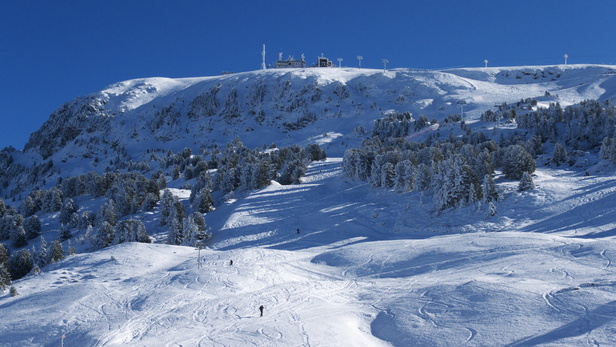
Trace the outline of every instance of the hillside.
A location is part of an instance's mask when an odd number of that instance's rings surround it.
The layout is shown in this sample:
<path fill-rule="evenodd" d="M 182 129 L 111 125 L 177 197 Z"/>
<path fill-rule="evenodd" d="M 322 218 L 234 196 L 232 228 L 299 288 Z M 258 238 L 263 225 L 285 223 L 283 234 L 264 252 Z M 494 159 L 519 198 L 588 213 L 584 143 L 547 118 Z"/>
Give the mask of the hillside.
<path fill-rule="evenodd" d="M 615 66 L 571 65 L 445 70 L 293 69 L 248 72 L 214 77 L 176 79 L 150 78 L 121 82 L 61 106 L 32 137 L 22 152 L 10 148 L 0 152 L 0 192 L 8 208 L 0 204 L 0 238 L 13 255 L 24 248 L 38 255 L 46 238 L 78 253 L 50 263 L 12 283 L 19 295 L 1 294 L 0 346 L 33 346 L 61 344 L 96 346 L 135 345 L 256 346 L 561 345 L 615 345 L 616 289 L 612 259 L 616 255 L 614 206 L 616 149 Z M 19 230 L 36 214 L 42 230 L 19 247 Z M 532 161 L 523 169 L 510 167 L 521 152 Z M 201 251 L 195 247 L 196 227 L 209 237 Z M 532 185 L 522 190 L 523 170 L 532 175 Z M 427 186 L 419 187 L 420 170 L 427 170 Z M 327 160 L 314 153 L 315 143 L 327 152 Z M 115 201 L 114 217 L 107 216 L 109 201 Z M 205 225 L 200 227 L 194 215 L 203 215 Z M 494 184 L 494 195 L 487 196 L 490 181 Z M 264 164 L 268 177 L 257 176 Z M 264 317 L 259 317 L 258 306 L 265 305 Z M 149 243 L 125 242 L 138 237 Z M 198 202 L 207 198 L 205 210 Z"/>
<path fill-rule="evenodd" d="M 202 251 L 202 269 L 198 268 L 196 248 L 137 243 L 123 244 L 96 252 L 75 255 L 45 269 L 42 274 L 16 282 L 20 296 L 1 298 L 3 346 L 57 345 L 65 333 L 65 343 L 98 346 L 127 345 L 313 346 L 328 345 L 370 346 L 443 345 L 533 345 L 542 343 L 564 345 L 613 345 L 616 291 L 612 261 L 616 253 L 613 212 L 614 196 L 613 176 L 594 176 L 581 181 L 562 170 L 542 171 L 535 194 L 514 194 L 499 208 L 504 212 L 493 218 L 459 211 L 445 218 L 430 220 L 425 206 L 407 207 L 416 200 L 393 193 L 373 193 L 364 184 L 349 182 L 340 177 L 337 161 L 329 161 L 312 166 L 302 186 L 272 186 L 252 193 L 209 214 L 208 222 L 218 230 L 209 249 Z M 265 304 L 265 317 L 259 318 L 257 307 Z M 571 220 L 569 214 L 589 217 Z"/>

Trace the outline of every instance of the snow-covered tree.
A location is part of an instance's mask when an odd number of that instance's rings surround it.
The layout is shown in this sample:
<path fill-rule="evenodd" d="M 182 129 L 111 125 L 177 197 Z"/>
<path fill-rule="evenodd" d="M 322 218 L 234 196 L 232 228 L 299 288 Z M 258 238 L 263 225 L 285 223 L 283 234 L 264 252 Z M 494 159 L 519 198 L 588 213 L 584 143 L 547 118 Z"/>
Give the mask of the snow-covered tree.
<path fill-rule="evenodd" d="M 160 225 L 167 225 L 171 211 L 176 201 L 175 197 L 173 195 L 169 189 L 165 189 L 161 198 L 160 205 L 160 222 L 159 220 Z"/>
<path fill-rule="evenodd" d="M 535 170 L 535 160 L 526 150 L 522 145 L 512 145 L 504 148 L 503 163 L 503 172 L 505 176 L 510 179 L 519 180 L 524 172 L 533 173 Z"/>
<path fill-rule="evenodd" d="M 6 263 L 0 263 L 0 293 L 2 292 L 11 285 L 11 276 L 9 271 L 6 265 Z"/>
<path fill-rule="evenodd" d="M 600 149 L 600 154 L 601 158 L 609 161 L 613 163 L 616 163 L 616 142 L 613 138 L 609 137 L 605 137 L 602 141 L 602 143 Z"/>
<path fill-rule="evenodd" d="M 481 201 L 485 204 L 498 199 L 498 192 L 492 175 L 486 174 L 483 179 L 482 184 L 482 197 Z"/>
<path fill-rule="evenodd" d="M 197 242 L 202 241 L 210 237 L 205 233 L 205 221 L 201 213 L 195 212 L 184 218 L 183 223 L 183 245 L 195 246 Z"/>
<path fill-rule="evenodd" d="M 61 224 L 69 225 L 71 221 L 72 214 L 78 212 L 78 207 L 74 202 L 72 198 L 67 198 L 64 200 L 64 204 L 62 208 L 60 213 L 59 220 Z"/>
<path fill-rule="evenodd" d="M 7 264 L 7 263 L 9 259 L 9 251 L 3 243 L 0 243 L 0 264 Z"/>
<path fill-rule="evenodd" d="M 184 240 L 184 236 L 183 231 L 184 229 L 183 220 L 186 216 L 184 207 L 181 202 L 176 200 L 174 204 L 173 204 L 169 214 L 167 224 L 169 228 L 168 235 L 168 243 L 174 245 L 181 245 Z"/>
<path fill-rule="evenodd" d="M 71 230 L 69 226 L 63 224 L 60 229 L 59 238 L 61 241 L 65 241 L 68 240 L 73 237 L 72 231 Z"/>
<path fill-rule="evenodd" d="M 145 225 L 141 221 L 132 219 L 128 219 L 119 222 L 115 228 L 114 244 L 118 244 L 126 242 L 135 242 L 150 243 L 152 238 L 147 234 Z"/>
<path fill-rule="evenodd" d="M 118 219 L 115 205 L 114 200 L 108 199 L 104 205 L 100 209 L 97 216 L 97 223 L 100 225 L 105 222 L 109 223 L 112 226 L 116 225 Z"/>
<path fill-rule="evenodd" d="M 557 166 L 559 166 L 567 161 L 568 152 L 567 151 L 565 147 L 559 142 L 557 142 L 554 147 L 554 150 L 552 158 L 552 162 Z"/>
<path fill-rule="evenodd" d="M 47 190 L 43 198 L 43 210 L 47 212 L 56 212 L 61 210 L 63 206 L 63 195 L 61 190 L 56 187 L 52 187 L 51 189 Z"/>
<path fill-rule="evenodd" d="M 93 246 L 97 249 L 101 249 L 109 246 L 113 244 L 114 236 L 114 228 L 108 221 L 103 221 L 96 232 L 92 235 L 91 242 Z"/>
<path fill-rule="evenodd" d="M 11 235 L 11 239 L 13 246 L 18 248 L 24 246 L 28 244 L 28 241 L 25 229 L 24 229 L 23 225 L 20 224 L 15 227 L 12 231 Z"/>
<path fill-rule="evenodd" d="M 20 212 L 26 217 L 28 217 L 34 214 L 38 211 L 38 208 L 31 196 L 27 196 L 23 201 L 19 208 Z"/>
<path fill-rule="evenodd" d="M 414 190 L 419 191 L 423 191 L 429 189 L 432 178 L 432 173 L 430 167 L 422 163 L 418 166 L 416 175 L 415 182 Z"/>
<path fill-rule="evenodd" d="M 50 263 L 54 263 L 64 259 L 64 250 L 60 241 L 56 240 L 54 240 L 51 245 L 50 252 L 49 250 L 50 256 Z"/>
<path fill-rule="evenodd" d="M 37 215 L 32 215 L 24 220 L 24 227 L 26 234 L 27 239 L 29 240 L 33 239 L 37 237 L 41 234 L 42 228 L 40 220 Z"/>
<path fill-rule="evenodd" d="M 521 191 L 533 190 L 535 187 L 534 183 L 531 176 L 528 172 L 524 172 L 518 186 L 518 190 Z"/>
<path fill-rule="evenodd" d="M 33 265 L 33 261 L 30 252 L 26 249 L 21 249 L 23 250 L 16 251 L 10 258 L 8 262 L 8 266 L 11 277 L 12 280 L 16 280 L 21 278 L 28 274 L 32 269 Z"/>
<path fill-rule="evenodd" d="M 48 263 L 49 257 L 48 248 L 47 250 L 48 245 L 46 241 L 42 235 L 40 238 L 40 246 L 37 255 L 35 256 L 36 262 L 40 267 L 44 267 Z"/>

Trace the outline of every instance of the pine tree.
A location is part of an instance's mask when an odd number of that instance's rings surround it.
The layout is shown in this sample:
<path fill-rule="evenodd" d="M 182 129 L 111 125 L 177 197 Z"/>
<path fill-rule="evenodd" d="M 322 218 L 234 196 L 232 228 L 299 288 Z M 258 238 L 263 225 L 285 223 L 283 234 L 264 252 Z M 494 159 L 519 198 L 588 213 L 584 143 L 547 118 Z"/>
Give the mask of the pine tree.
<path fill-rule="evenodd" d="M 62 224 L 69 225 L 71 221 L 71 218 L 72 214 L 77 212 L 78 211 L 78 207 L 77 206 L 71 198 L 67 198 L 64 200 L 64 204 L 62 208 L 60 213 L 59 222 Z"/>
<path fill-rule="evenodd" d="M 468 200 L 468 204 L 472 206 L 473 205 L 475 205 L 479 202 L 480 198 L 479 200 L 477 189 L 476 189 L 474 184 L 472 183 L 471 182 L 469 189 Z"/>
<path fill-rule="evenodd" d="M 612 162 L 616 162 L 616 142 L 613 138 L 609 137 L 605 137 L 602 142 L 600 149 L 600 156 L 601 158 Z M 1 217 L 1 212 L 0 215 Z"/>
<path fill-rule="evenodd" d="M 33 239 L 37 237 L 41 234 L 42 228 L 41 223 L 37 215 L 33 215 L 25 219 L 24 223 L 24 227 L 26 234 L 27 239 L 29 240 Z"/>
<path fill-rule="evenodd" d="M 59 240 L 54 240 L 52 243 L 50 251 L 50 263 L 54 263 L 64 259 L 64 250 Z"/>
<path fill-rule="evenodd" d="M 114 244 L 118 244 L 126 242 L 135 242 L 150 243 L 152 238 L 147 234 L 145 225 L 141 221 L 132 219 L 128 219 L 119 222 L 117 226 L 115 227 Z"/>
<path fill-rule="evenodd" d="M 68 240 L 73 237 L 70 227 L 67 225 L 61 225 L 59 239 L 60 237 L 60 241 L 64 241 Z"/>
<path fill-rule="evenodd" d="M 3 243 L 0 243 L 0 264 L 4 264 L 7 265 L 9 259 L 10 253 L 9 255 L 9 251 Z"/>
<path fill-rule="evenodd" d="M 385 160 L 384 156 L 379 154 L 375 158 L 375 159 L 372 163 L 370 171 L 370 178 L 369 180 L 372 187 L 381 187 L 382 185 L 382 171 Z"/>
<path fill-rule="evenodd" d="M 33 266 L 33 260 L 30 252 L 26 249 L 22 249 L 14 253 L 10 258 L 8 262 L 8 266 L 11 277 L 11 279 L 16 280 L 21 278 L 28 274 L 32 270 Z"/>
<path fill-rule="evenodd" d="M 482 185 L 482 198 L 481 200 L 483 204 L 488 203 L 492 201 L 496 201 L 498 198 L 498 194 L 495 183 L 493 177 L 489 174 L 485 174 Z"/>
<path fill-rule="evenodd" d="M 0 263 L 0 292 L 4 292 L 4 291 L 7 287 L 11 285 L 11 277 L 8 269 L 5 263 Z"/>
<path fill-rule="evenodd" d="M 206 213 L 213 210 L 213 198 L 211 193 L 209 189 L 204 187 L 197 193 L 195 201 L 193 203 L 193 208 L 197 211 L 201 213 Z"/>
<path fill-rule="evenodd" d="M 63 205 L 62 203 L 63 199 L 61 190 L 56 187 L 53 187 L 45 192 L 45 194 L 43 197 L 43 203 L 42 210 L 48 212 L 56 212 L 61 210 Z"/>
<path fill-rule="evenodd" d="M 528 172 L 524 172 L 518 186 L 518 191 L 522 191 L 533 190 L 535 187 L 534 183 L 531 176 Z"/>
<path fill-rule="evenodd" d="M 27 196 L 22 203 L 19 208 L 20 212 L 26 217 L 28 217 L 32 215 L 37 212 L 38 209 L 33 199 L 29 196 Z"/>
<path fill-rule="evenodd" d="M 36 257 L 37 262 L 40 267 L 43 267 L 48 264 L 49 256 L 48 251 L 47 249 L 48 245 L 46 241 L 42 235 L 40 238 L 40 247 Z"/>
<path fill-rule="evenodd" d="M 68 255 L 71 256 L 76 254 L 76 250 L 72 245 L 71 240 L 69 240 L 67 241 Z"/>
<path fill-rule="evenodd" d="M 160 211 L 161 216 L 159 221 L 160 225 L 167 225 L 171 211 L 175 203 L 175 199 L 169 189 L 165 189 L 161 198 Z"/>
<path fill-rule="evenodd" d="M 557 142 L 554 147 L 554 150 L 552 158 L 552 162 L 557 166 L 559 166 L 565 162 L 566 162 L 568 154 L 566 148 L 559 142 Z"/>
<path fill-rule="evenodd" d="M 86 210 L 82 212 L 80 219 L 79 217 L 78 228 L 81 230 L 87 230 L 87 228 L 92 226 L 93 220 L 93 216 L 91 212 Z"/>
<path fill-rule="evenodd" d="M 17 248 L 22 247 L 28 244 L 28 241 L 24 227 L 22 225 L 18 225 L 13 230 L 11 234 L 11 238 L 13 245 L 13 246 Z"/>
<path fill-rule="evenodd" d="M 505 148 L 503 159 L 503 172 L 506 178 L 510 179 L 519 180 L 524 172 L 534 173 L 536 164 L 534 158 L 520 145 L 512 145 Z"/>
<path fill-rule="evenodd" d="M 112 245 L 114 238 L 114 228 L 109 222 L 105 221 L 99 227 L 97 232 L 92 235 L 91 242 L 96 249 L 101 249 Z"/>
<path fill-rule="evenodd" d="M 174 245 L 180 245 L 184 242 L 183 227 L 183 220 L 185 217 L 185 210 L 183 206 L 180 202 L 176 200 L 171 209 L 168 219 L 169 230 L 168 235 L 168 243 Z"/>
<path fill-rule="evenodd" d="M 394 179 L 395 175 L 394 166 L 391 162 L 387 162 L 383 164 L 381 171 L 381 187 L 386 188 L 392 188 L 394 185 Z"/>
<path fill-rule="evenodd" d="M 423 191 L 429 189 L 432 178 L 432 174 L 430 169 L 426 164 L 421 163 L 418 167 L 416 176 L 414 190 L 419 191 Z"/>
<path fill-rule="evenodd" d="M 112 226 L 116 225 L 117 221 L 117 214 L 115 204 L 112 199 L 108 199 L 104 205 L 100 208 L 97 218 L 98 224 L 101 225 L 105 222 L 109 223 Z"/>

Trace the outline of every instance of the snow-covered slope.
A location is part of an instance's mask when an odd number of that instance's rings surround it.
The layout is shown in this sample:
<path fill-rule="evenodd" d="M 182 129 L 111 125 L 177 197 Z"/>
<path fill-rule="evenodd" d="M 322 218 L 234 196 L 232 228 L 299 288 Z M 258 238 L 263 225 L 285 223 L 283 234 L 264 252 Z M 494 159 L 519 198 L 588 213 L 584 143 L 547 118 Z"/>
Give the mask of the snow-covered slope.
<path fill-rule="evenodd" d="M 15 282 L 20 296 L 0 296 L 2 346 L 60 345 L 63 334 L 65 345 L 96 346 L 355 346 L 564 345 L 615 345 L 616 283 L 612 261 L 616 255 L 613 214 L 614 188 L 612 176 L 594 176 L 563 182 L 564 170 L 542 171 L 536 182 L 539 188 L 531 193 L 510 192 L 498 215 L 487 218 L 487 211 L 458 210 L 446 217 L 429 219 L 429 207 L 415 204 L 418 196 L 372 191 L 363 183 L 346 181 L 340 174 L 338 159 L 313 164 L 301 185 L 273 185 L 239 198 L 208 214 L 208 222 L 216 231 L 210 247 L 201 251 L 201 269 L 198 263 L 198 249 L 156 244 L 123 244 L 93 253 L 79 254 L 46 268 L 42 274 Z M 259 318 L 258 306 L 265 305 L 264 316 Z M 572 213 L 587 217 L 571 218 Z"/>

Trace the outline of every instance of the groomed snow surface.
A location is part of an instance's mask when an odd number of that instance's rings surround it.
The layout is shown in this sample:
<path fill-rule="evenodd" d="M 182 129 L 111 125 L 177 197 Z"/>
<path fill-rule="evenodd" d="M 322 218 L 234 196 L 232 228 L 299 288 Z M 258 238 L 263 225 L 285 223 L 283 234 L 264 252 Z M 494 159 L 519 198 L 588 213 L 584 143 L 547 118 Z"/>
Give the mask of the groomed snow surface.
<path fill-rule="evenodd" d="M 508 191 L 495 216 L 489 217 L 486 209 L 470 207 L 435 215 L 416 193 L 401 194 L 371 189 L 363 182 L 348 181 L 340 174 L 341 159 L 313 163 L 302 185 L 281 186 L 277 184 L 233 199 L 205 217 L 214 235 L 207 249 L 201 250 L 201 269 L 198 263 L 198 249 L 158 244 L 123 244 L 96 252 L 75 255 L 14 283 L 20 295 L 11 298 L 6 291 L 0 298 L 0 346 L 98 346 L 429 346 L 616 345 L 616 279 L 612 260 L 616 258 L 613 175 L 592 171 L 590 176 L 560 170 L 542 169 L 535 178 L 536 191 L 521 193 Z M 264 316 L 260 318 L 258 306 L 264 305 Z"/>

